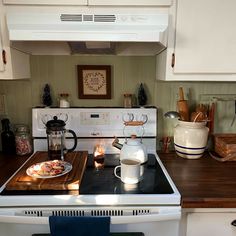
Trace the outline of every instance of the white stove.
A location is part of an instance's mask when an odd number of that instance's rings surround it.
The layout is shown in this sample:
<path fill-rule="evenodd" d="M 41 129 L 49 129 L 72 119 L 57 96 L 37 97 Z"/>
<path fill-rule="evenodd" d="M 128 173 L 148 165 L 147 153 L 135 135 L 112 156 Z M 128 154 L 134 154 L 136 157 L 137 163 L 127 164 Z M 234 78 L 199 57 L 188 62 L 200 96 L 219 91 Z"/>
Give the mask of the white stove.
<path fill-rule="evenodd" d="M 153 107 L 146 108 L 33 108 L 32 113 L 32 123 L 33 127 L 32 131 L 35 151 L 42 151 L 47 150 L 47 145 L 45 125 L 45 121 L 52 119 L 54 115 L 66 121 L 66 128 L 74 130 L 78 139 L 78 143 L 77 150 L 88 150 L 89 154 L 87 166 L 82 181 L 79 192 L 59 191 L 52 191 L 48 192 L 42 191 L 12 191 L 14 192 L 5 191 L 3 185 L 0 200 L 0 235 L 22 235 L 29 236 L 33 233 L 42 233 L 49 232 L 48 221 L 48 215 L 69 216 L 111 216 L 111 230 L 114 232 L 142 232 L 147 236 L 156 235 L 178 236 L 179 221 L 181 216 L 180 199 L 180 195 L 178 191 L 156 153 L 157 119 L 157 108 Z M 111 145 L 115 136 L 118 137 L 121 143 L 133 132 L 140 138 L 147 149 L 148 157 L 148 161 L 144 166 L 144 178 L 138 185 L 131 187 L 124 184 L 117 178 L 114 177 L 113 172 L 115 166 L 119 164 L 119 150 Z M 105 148 L 105 166 L 103 170 L 98 171 L 94 169 L 91 163 L 94 146 L 101 143 Z M 17 228 L 10 234 L 6 234 L 10 230 L 6 222 L 15 223 L 26 226 L 22 232 Z M 124 122 L 131 121 L 145 121 L 143 126 L 131 126 L 125 129 Z M 66 142 L 69 147 L 72 143 L 69 137 Z"/>

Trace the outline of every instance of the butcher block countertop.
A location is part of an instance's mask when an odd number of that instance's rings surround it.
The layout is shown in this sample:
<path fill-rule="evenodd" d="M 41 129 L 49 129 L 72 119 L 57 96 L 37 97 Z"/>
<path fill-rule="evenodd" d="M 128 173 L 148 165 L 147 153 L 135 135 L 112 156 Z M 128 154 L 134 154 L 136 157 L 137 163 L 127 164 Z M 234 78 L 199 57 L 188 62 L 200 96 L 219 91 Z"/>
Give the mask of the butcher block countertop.
<path fill-rule="evenodd" d="M 182 158 L 177 156 L 174 151 L 170 153 L 158 153 L 159 156 L 172 179 L 179 191 L 181 195 L 181 204 L 182 208 L 236 208 L 236 161 L 220 162 L 216 160 L 211 157 L 207 153 L 199 159 L 191 160 Z"/>
<path fill-rule="evenodd" d="M 21 156 L 11 155 L 5 155 L 0 152 L 0 186 L 2 186 L 9 178 L 11 176 L 17 171 L 19 167 L 21 167 L 24 163 L 30 156 L 30 155 Z"/>
<path fill-rule="evenodd" d="M 179 191 L 181 195 L 181 204 L 183 208 L 236 208 L 236 161 L 228 162 L 220 162 L 210 157 L 207 153 L 199 159 L 193 160 L 184 159 L 176 155 L 174 151 L 170 153 L 158 153 L 158 154 L 164 165 Z M 6 181 L 30 156 L 6 156 L 0 153 L 0 185 L 2 186 Z"/>

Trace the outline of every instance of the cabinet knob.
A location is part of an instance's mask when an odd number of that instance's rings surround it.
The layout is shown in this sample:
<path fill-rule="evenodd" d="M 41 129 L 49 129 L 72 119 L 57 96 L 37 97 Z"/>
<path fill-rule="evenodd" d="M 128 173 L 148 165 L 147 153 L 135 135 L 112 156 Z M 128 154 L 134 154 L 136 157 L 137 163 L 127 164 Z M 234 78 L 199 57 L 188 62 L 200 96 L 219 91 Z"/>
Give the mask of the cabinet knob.
<path fill-rule="evenodd" d="M 171 67 L 173 68 L 175 65 L 175 53 L 172 53 Z"/>
<path fill-rule="evenodd" d="M 6 56 L 6 51 L 4 50 L 2 50 L 2 60 L 5 65 L 7 63 Z"/>
<path fill-rule="evenodd" d="M 236 220 L 233 220 L 231 223 L 231 225 L 236 226 Z"/>

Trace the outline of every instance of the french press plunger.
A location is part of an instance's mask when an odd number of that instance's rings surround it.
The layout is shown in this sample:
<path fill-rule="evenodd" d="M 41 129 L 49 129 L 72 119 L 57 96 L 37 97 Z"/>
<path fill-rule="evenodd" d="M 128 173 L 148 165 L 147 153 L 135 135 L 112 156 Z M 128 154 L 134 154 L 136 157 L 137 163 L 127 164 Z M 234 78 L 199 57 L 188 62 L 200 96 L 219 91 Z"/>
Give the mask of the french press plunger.
<path fill-rule="evenodd" d="M 70 130 L 65 129 L 65 125 L 66 125 L 65 121 L 61 120 L 56 116 L 55 117 L 54 115 L 53 120 L 49 120 L 46 124 L 47 141 L 48 145 L 48 155 L 51 160 L 58 159 L 64 160 L 64 154 L 65 154 L 72 151 L 76 149 L 77 143 L 77 139 L 76 135 L 74 131 L 69 129 Z M 66 148 L 65 143 L 65 134 L 70 132 L 73 136 L 74 144 L 72 148 L 68 149 Z"/>

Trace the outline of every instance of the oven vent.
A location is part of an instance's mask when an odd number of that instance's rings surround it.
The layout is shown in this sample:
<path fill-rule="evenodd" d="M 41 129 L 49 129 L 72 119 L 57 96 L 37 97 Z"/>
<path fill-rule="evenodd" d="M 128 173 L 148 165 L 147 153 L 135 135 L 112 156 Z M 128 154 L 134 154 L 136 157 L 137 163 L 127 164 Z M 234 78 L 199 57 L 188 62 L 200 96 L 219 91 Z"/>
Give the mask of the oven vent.
<path fill-rule="evenodd" d="M 43 216 L 43 212 L 40 210 L 26 210 L 28 211 L 24 211 L 23 214 L 23 215 L 27 216 L 42 217 Z"/>
<path fill-rule="evenodd" d="M 73 21 L 82 22 L 82 14 L 61 14 L 60 18 L 62 22 L 63 21 Z"/>
<path fill-rule="evenodd" d="M 76 209 L 72 208 L 58 209 L 26 209 L 15 212 L 15 215 L 20 216 L 39 217 L 60 216 L 111 216 L 125 216 L 150 215 L 160 210 L 154 211 L 153 209 L 143 208 L 122 208 L 118 209 L 110 208 L 97 209 L 88 207 L 86 208 Z"/>
<path fill-rule="evenodd" d="M 122 216 L 123 214 L 123 210 L 92 210 L 91 212 L 91 216 Z"/>
<path fill-rule="evenodd" d="M 52 216 L 84 216 L 85 214 L 83 210 L 53 210 L 52 212 Z"/>
<path fill-rule="evenodd" d="M 150 210 L 149 209 L 145 210 L 147 209 L 141 209 L 139 210 L 133 210 L 133 215 L 143 215 L 150 214 Z"/>
<path fill-rule="evenodd" d="M 83 15 L 83 21 L 92 22 L 93 20 L 93 15 Z"/>
<path fill-rule="evenodd" d="M 104 15 L 82 14 L 61 14 L 60 18 L 61 20 L 61 21 L 78 22 L 116 22 L 116 15 L 110 14 L 112 15 Z"/>
<path fill-rule="evenodd" d="M 116 20 L 116 16 L 114 15 L 94 15 L 94 22 L 115 22 Z"/>
<path fill-rule="evenodd" d="M 38 217 L 53 216 L 85 216 L 85 214 L 84 210 L 51 210 L 53 211 L 49 210 L 50 211 L 46 210 L 27 210 L 22 212 L 24 213 L 22 214 L 16 214 L 18 215 L 29 216 Z"/>

